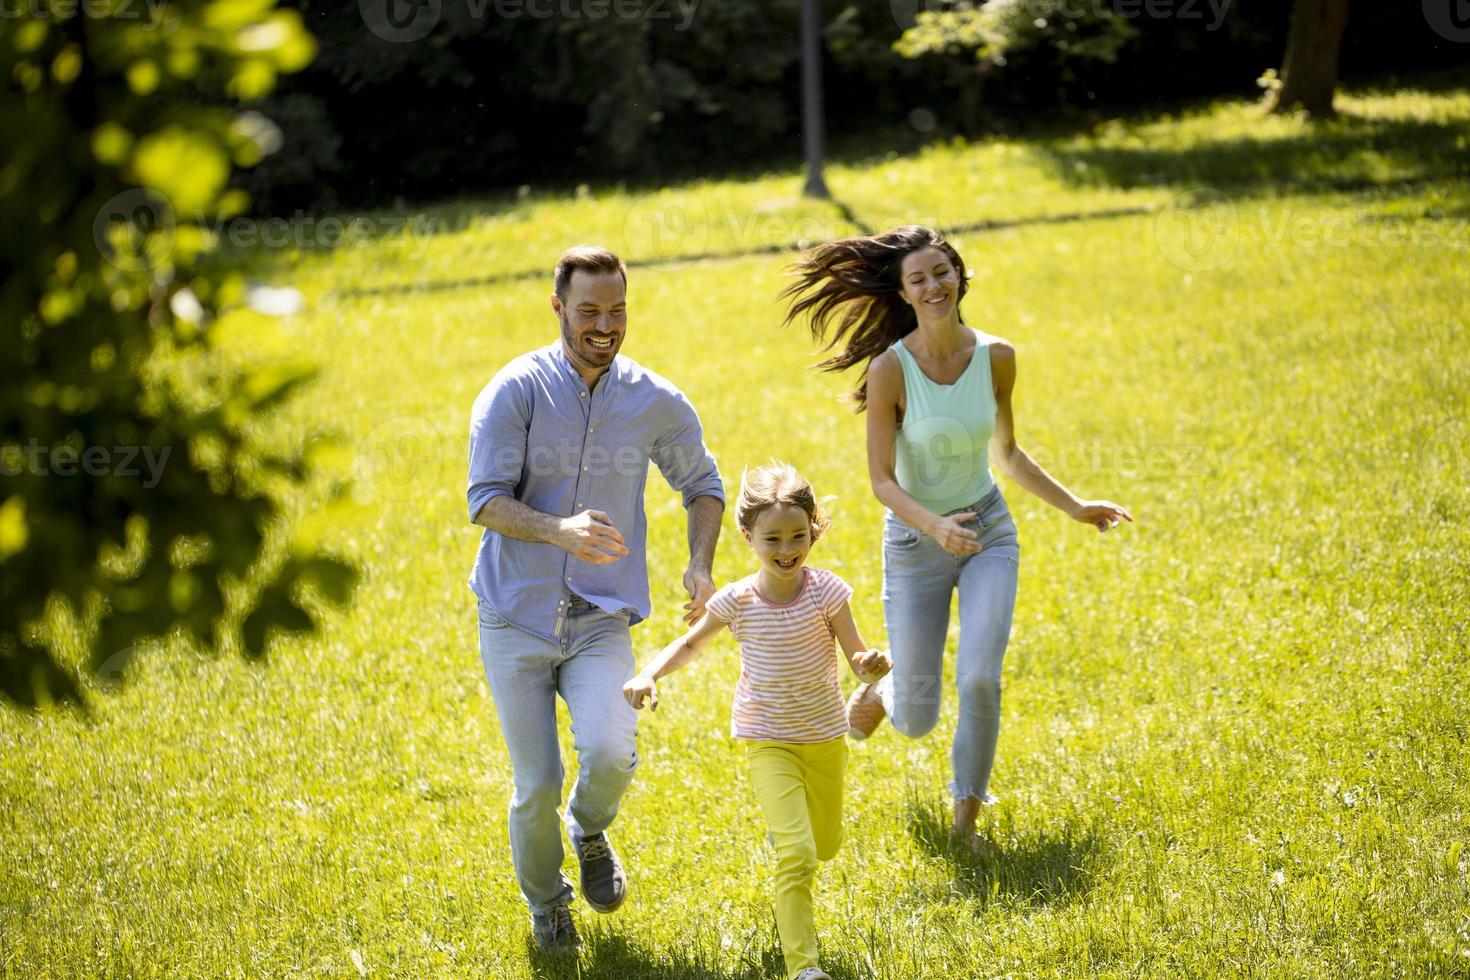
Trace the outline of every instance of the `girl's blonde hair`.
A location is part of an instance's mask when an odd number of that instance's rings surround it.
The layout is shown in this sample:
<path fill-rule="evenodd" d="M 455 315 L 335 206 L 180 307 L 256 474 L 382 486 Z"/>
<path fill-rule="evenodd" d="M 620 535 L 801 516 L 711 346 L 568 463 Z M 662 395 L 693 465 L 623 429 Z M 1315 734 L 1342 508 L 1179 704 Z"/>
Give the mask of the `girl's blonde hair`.
<path fill-rule="evenodd" d="M 809 520 L 813 544 L 828 529 L 830 521 L 821 502 L 816 498 L 812 485 L 789 463 L 774 460 L 769 464 L 746 470 L 742 473 L 740 494 L 736 512 L 737 525 L 748 534 L 753 532 L 755 522 L 760 513 L 778 504 L 797 506 L 806 513 Z"/>

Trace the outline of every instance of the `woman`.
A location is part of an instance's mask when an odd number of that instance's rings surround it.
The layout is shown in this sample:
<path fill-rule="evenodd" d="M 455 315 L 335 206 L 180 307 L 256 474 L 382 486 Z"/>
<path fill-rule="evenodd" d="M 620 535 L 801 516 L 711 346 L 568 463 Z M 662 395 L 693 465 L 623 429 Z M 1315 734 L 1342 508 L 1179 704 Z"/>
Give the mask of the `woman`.
<path fill-rule="evenodd" d="M 853 737 L 867 738 L 886 714 L 901 733 L 917 738 L 931 731 L 938 719 L 943 656 L 952 593 L 958 588 L 960 627 L 956 658 L 959 717 L 953 748 L 954 834 L 975 850 L 983 845 L 974 828 L 980 804 L 996 800 L 987 792 L 999 727 L 1001 665 L 1009 635 L 1016 591 L 1019 551 L 1015 526 L 986 458 L 1017 484 L 1076 519 L 1105 531 L 1133 517 L 1115 502 L 1081 500 L 1055 480 L 1016 443 L 1011 397 L 1016 377 L 1016 350 L 1006 341 L 968 328 L 959 311 L 967 286 L 964 261 L 937 231 L 908 225 L 877 236 L 846 239 L 818 246 L 795 268 L 797 279 L 781 295 L 792 302 L 785 322 L 804 316 L 824 352 L 840 349 L 818 366 L 832 372 L 863 366 L 855 397 L 859 411 L 867 410 L 867 463 L 873 492 L 885 506 L 883 601 L 894 671 L 877 684 L 860 686 L 846 706 Z"/>

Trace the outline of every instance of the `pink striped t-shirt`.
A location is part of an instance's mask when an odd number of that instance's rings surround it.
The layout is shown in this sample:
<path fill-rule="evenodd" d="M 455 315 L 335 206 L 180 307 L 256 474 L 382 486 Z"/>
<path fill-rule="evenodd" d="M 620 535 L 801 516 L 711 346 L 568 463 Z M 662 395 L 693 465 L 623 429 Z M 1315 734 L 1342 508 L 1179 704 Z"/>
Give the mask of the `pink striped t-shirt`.
<path fill-rule="evenodd" d="M 807 566 L 798 595 L 786 604 L 771 603 L 756 589 L 757 574 L 722 587 L 707 602 L 708 613 L 728 623 L 741 651 L 742 668 L 735 692 L 732 717 L 733 737 L 809 744 L 845 736 L 849 728 L 837 676 L 838 661 L 831 619 L 843 608 L 853 590 L 832 572 Z"/>

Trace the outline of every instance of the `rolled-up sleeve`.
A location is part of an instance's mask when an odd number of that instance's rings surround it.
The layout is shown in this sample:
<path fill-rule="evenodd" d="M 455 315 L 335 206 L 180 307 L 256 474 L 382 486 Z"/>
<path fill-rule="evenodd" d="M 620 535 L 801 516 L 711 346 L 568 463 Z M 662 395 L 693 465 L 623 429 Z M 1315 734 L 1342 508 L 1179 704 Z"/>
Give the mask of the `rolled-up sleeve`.
<path fill-rule="evenodd" d="M 687 508 L 696 497 L 711 496 L 725 503 L 726 497 L 715 459 L 704 443 L 701 424 L 693 407 L 682 393 L 674 392 L 668 402 L 668 423 L 663 434 L 653 446 L 651 457 L 670 487 L 682 494 L 683 506 Z"/>
<path fill-rule="evenodd" d="M 469 467 L 467 494 L 469 518 L 472 523 L 486 503 L 497 496 L 514 495 L 522 479 L 531 414 L 531 402 L 524 379 L 509 372 L 503 372 L 492 379 L 476 400 L 470 418 Z"/>

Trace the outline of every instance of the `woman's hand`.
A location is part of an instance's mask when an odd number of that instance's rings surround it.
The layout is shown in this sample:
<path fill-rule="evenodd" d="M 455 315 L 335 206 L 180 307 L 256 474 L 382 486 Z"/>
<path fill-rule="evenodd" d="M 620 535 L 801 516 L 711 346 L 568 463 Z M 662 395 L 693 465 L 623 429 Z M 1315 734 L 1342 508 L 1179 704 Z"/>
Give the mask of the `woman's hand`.
<path fill-rule="evenodd" d="M 871 649 L 854 655 L 849 662 L 856 676 L 865 683 L 875 683 L 892 670 L 892 660 L 886 652 L 878 649 Z"/>
<path fill-rule="evenodd" d="M 976 531 L 963 526 L 966 521 L 973 520 L 977 515 L 973 512 L 962 512 L 951 515 L 937 517 L 931 524 L 927 531 L 941 546 L 945 551 L 957 556 L 976 553 L 982 550 Z"/>
<path fill-rule="evenodd" d="M 655 712 L 659 703 L 656 687 L 656 682 L 651 678 L 640 673 L 623 686 L 623 694 L 628 703 L 636 710 L 641 710 L 645 699 L 649 699 L 649 709 Z"/>
<path fill-rule="evenodd" d="M 1122 506 L 1106 500 L 1083 501 L 1071 512 L 1071 516 L 1077 521 L 1093 525 L 1101 532 L 1117 527 L 1121 521 L 1133 522 L 1131 514 Z"/>

